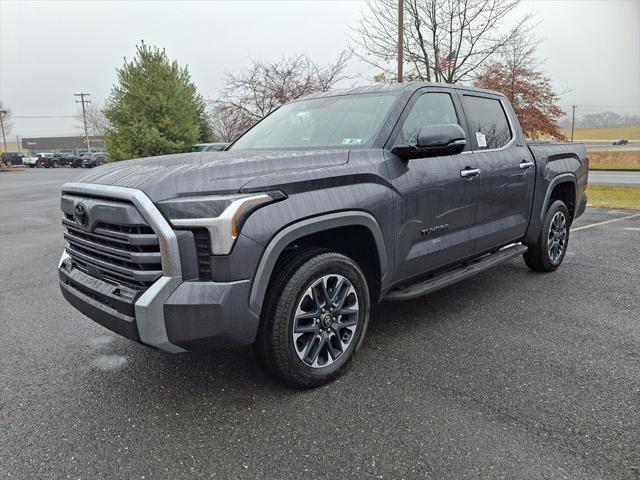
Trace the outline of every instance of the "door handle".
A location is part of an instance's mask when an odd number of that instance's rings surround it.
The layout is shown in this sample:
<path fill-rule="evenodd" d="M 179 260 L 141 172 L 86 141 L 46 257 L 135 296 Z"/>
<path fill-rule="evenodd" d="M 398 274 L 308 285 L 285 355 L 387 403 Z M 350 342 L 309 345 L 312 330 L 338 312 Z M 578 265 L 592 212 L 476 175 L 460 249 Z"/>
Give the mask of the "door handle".
<path fill-rule="evenodd" d="M 460 175 L 462 178 L 473 177 L 478 176 L 481 172 L 480 168 L 473 169 L 469 167 L 465 168 L 465 169 L 460 171 Z"/>
<path fill-rule="evenodd" d="M 533 166 L 535 162 L 523 160 L 519 165 L 520 169 L 527 169 Z"/>

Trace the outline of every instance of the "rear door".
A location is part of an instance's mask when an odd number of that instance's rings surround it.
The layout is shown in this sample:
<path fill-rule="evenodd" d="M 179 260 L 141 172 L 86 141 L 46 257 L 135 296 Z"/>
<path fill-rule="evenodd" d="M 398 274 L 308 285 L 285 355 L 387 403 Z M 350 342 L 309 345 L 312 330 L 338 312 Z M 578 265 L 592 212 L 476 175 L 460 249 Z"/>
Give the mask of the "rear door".
<path fill-rule="evenodd" d="M 510 119 L 516 118 L 507 102 L 502 97 L 469 92 L 460 94 L 469 127 L 471 142 L 480 173 L 478 177 L 479 195 L 476 219 L 476 228 L 477 242 L 475 248 L 476 253 L 481 253 L 507 244 L 520 239 L 525 233 L 529 222 L 534 188 L 535 170 L 532 156 L 524 141 L 518 124 Z"/>
<path fill-rule="evenodd" d="M 398 192 L 396 208 L 397 215 L 396 254 L 396 281 L 403 280 L 461 260 L 473 254 L 475 242 L 472 231 L 475 222 L 476 204 L 478 196 L 478 182 L 474 176 L 461 177 L 461 170 L 476 170 L 475 156 L 469 151 L 454 155 L 404 160 L 388 152 L 392 186 Z M 418 129 L 426 126 L 441 124 L 458 124 L 466 130 L 466 123 L 456 94 L 448 90 L 429 87 L 416 92 L 407 105 L 387 145 L 389 149 L 395 145 L 416 145 Z"/>

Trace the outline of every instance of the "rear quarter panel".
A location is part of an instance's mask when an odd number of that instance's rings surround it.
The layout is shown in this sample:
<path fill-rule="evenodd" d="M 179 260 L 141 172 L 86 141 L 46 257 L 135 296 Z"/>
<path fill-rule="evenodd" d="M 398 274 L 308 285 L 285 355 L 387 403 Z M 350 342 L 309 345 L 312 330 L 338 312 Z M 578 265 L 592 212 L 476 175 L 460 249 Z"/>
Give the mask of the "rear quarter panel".
<path fill-rule="evenodd" d="M 584 193 L 584 188 L 587 182 L 588 170 L 586 158 L 587 157 L 585 145 L 576 143 L 530 143 L 528 146 L 535 160 L 536 166 L 536 178 L 535 189 L 532 207 L 531 221 L 524 240 L 526 242 L 534 242 L 538 238 L 551 193 L 555 186 L 564 182 L 571 182 L 575 190 L 575 206 L 579 205 Z"/>

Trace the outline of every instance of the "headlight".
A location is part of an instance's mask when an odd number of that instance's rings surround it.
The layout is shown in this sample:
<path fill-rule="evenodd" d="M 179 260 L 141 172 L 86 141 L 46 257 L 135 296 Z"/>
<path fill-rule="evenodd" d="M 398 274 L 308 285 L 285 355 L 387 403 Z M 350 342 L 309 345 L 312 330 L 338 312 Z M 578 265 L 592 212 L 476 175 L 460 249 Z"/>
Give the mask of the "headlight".
<path fill-rule="evenodd" d="M 209 231 L 212 254 L 217 255 L 224 255 L 229 254 L 238 235 L 245 221 L 251 213 L 261 206 L 286 198 L 285 194 L 279 191 L 272 192 L 226 195 L 200 196 L 177 198 L 160 202 L 156 205 L 175 228 L 205 228 Z"/>

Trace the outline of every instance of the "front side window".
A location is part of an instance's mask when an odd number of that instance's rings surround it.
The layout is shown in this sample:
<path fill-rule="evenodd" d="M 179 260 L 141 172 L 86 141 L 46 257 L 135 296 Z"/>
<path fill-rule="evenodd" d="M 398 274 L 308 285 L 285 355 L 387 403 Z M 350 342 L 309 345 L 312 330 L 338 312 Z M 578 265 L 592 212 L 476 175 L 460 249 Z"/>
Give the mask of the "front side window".
<path fill-rule="evenodd" d="M 386 92 L 382 94 L 356 94 L 303 100 L 286 104 L 268 116 L 235 142 L 228 150 L 253 149 L 278 149 L 354 147 L 366 147 L 371 146 L 398 95 L 398 92 Z"/>
<path fill-rule="evenodd" d="M 446 93 L 433 92 L 421 95 L 413 106 L 409 114 L 406 118 L 403 124 L 400 136 L 396 143 L 406 145 L 416 145 L 419 130 L 424 127 L 433 125 L 454 124 L 459 124 L 452 99 L 450 95 Z"/>
<path fill-rule="evenodd" d="M 470 123 L 471 135 L 475 136 L 477 146 L 479 150 L 500 148 L 508 144 L 512 137 L 512 134 L 506 114 L 500 101 L 496 99 L 466 95 L 463 97 L 465 112 Z"/>

